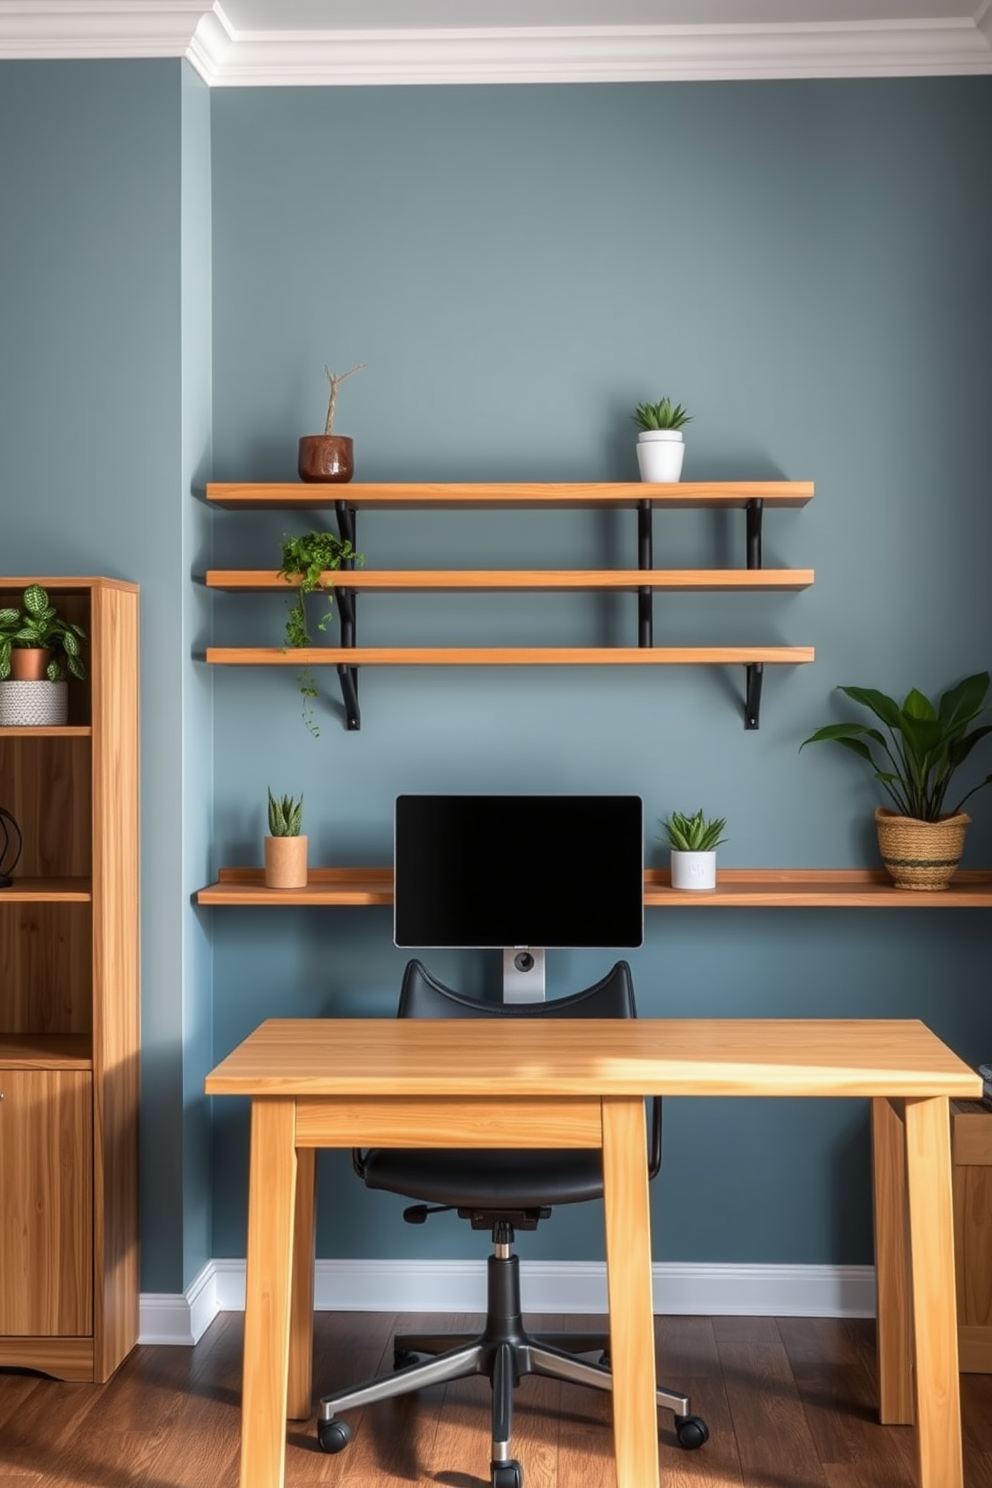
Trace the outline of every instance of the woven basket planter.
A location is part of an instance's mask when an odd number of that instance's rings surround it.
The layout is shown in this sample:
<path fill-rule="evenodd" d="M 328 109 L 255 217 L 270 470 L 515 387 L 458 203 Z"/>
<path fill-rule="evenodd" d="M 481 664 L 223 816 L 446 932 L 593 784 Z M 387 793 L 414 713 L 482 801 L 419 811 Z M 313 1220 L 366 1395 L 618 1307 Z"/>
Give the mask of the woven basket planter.
<path fill-rule="evenodd" d="M 0 683 L 0 726 L 65 726 L 68 715 L 68 681 L 30 680 L 6 680 Z"/>
<path fill-rule="evenodd" d="M 913 890 L 936 891 L 946 889 L 958 865 L 963 851 L 966 829 L 971 819 L 964 811 L 932 823 L 900 815 L 878 806 L 875 816 L 880 852 L 885 866 L 897 887 Z"/>

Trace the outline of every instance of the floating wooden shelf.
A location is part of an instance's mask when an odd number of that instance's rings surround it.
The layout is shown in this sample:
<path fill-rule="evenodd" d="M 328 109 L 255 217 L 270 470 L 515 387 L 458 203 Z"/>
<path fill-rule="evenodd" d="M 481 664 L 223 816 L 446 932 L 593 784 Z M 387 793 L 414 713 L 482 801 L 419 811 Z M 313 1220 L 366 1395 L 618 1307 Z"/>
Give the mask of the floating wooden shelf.
<path fill-rule="evenodd" d="M 797 508 L 809 503 L 814 494 L 813 482 L 748 481 L 740 482 L 682 482 L 674 484 L 653 484 L 637 482 L 587 483 L 373 483 L 320 484 L 290 483 L 207 483 L 206 501 L 226 509 L 332 508 L 339 502 L 356 509 L 391 509 L 472 507 L 498 509 L 528 506 L 538 508 L 617 507 L 633 509 L 648 501 L 654 509 L 743 508 L 757 499 L 769 506 Z"/>
<path fill-rule="evenodd" d="M 323 574 L 323 582 L 337 591 L 341 646 L 293 650 L 271 647 L 207 647 L 205 661 L 218 665 L 336 666 L 349 730 L 361 728 L 357 681 L 362 666 L 681 665 L 743 664 L 745 671 L 744 721 L 746 729 L 758 728 L 764 665 L 800 665 L 814 660 L 813 647 L 757 646 L 654 646 L 653 604 L 654 592 L 798 592 L 815 582 L 812 569 L 764 569 L 762 562 L 762 520 L 765 507 L 802 508 L 815 494 L 812 482 L 745 481 L 650 484 L 640 482 L 588 483 L 487 483 L 285 484 L 209 483 L 206 501 L 228 509 L 333 509 L 340 536 L 357 547 L 356 515 L 359 510 L 553 509 L 616 508 L 637 513 L 636 568 L 604 570 L 384 570 L 348 568 Z M 627 592 L 636 595 L 637 646 L 570 647 L 362 647 L 358 642 L 356 613 L 358 594 L 430 592 L 498 592 Z M 745 516 L 745 568 L 656 569 L 653 560 L 653 512 L 666 509 L 740 509 Z M 227 592 L 268 592 L 300 587 L 271 569 L 208 570 L 206 587 Z"/>
<path fill-rule="evenodd" d="M 597 648 L 505 647 L 486 648 L 468 647 L 334 647 L 285 650 L 278 648 L 208 647 L 206 662 L 223 665 L 261 665 L 298 667 L 318 665 L 356 666 L 419 665 L 619 665 L 802 664 L 812 662 L 815 654 L 812 647 L 755 646 L 751 647 L 601 647 Z"/>
<path fill-rule="evenodd" d="M 732 869 L 718 871 L 716 891 L 698 893 L 672 890 L 668 870 L 648 869 L 644 877 L 644 903 L 647 908 L 731 908 L 735 907 L 804 908 L 992 908 L 992 870 L 959 870 L 947 891 L 915 892 L 895 888 L 884 871 L 845 869 Z M 197 891 L 196 901 L 202 905 L 253 906 L 356 906 L 391 905 L 393 901 L 393 873 L 389 868 L 311 868 L 306 887 L 298 890 L 274 890 L 265 888 L 262 868 L 223 868 L 217 882 Z"/>
<path fill-rule="evenodd" d="M 324 572 L 321 580 L 326 587 L 367 592 L 413 591 L 432 592 L 455 591 L 588 591 L 603 590 L 633 592 L 644 589 L 702 592 L 735 591 L 799 592 L 813 585 L 815 575 L 812 569 L 587 570 L 487 571 L 423 570 L 361 570 Z M 207 587 L 228 592 L 284 591 L 298 587 L 299 580 L 287 580 L 276 570 L 209 570 L 204 577 Z"/>

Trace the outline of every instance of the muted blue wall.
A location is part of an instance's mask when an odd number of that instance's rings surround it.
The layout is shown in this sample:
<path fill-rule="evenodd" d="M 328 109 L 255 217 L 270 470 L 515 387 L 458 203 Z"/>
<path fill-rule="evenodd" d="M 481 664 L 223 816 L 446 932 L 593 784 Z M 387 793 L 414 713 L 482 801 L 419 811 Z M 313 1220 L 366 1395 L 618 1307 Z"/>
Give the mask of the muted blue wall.
<path fill-rule="evenodd" d="M 650 861 L 657 817 L 699 805 L 730 818 L 724 866 L 870 865 L 873 788 L 846 756 L 797 749 L 814 726 L 841 715 L 837 683 L 934 690 L 989 663 L 987 397 L 992 367 L 992 308 L 987 293 L 992 79 L 615 86 L 206 91 L 179 62 L 2 64 L 0 68 L 0 344 L 6 387 L 0 407 L 1 572 L 115 573 L 142 584 L 143 980 L 142 1289 L 173 1292 L 189 1284 L 206 1257 L 244 1254 L 246 1123 L 240 1104 L 201 1098 L 202 1072 L 270 1012 L 391 1015 L 403 963 L 385 910 L 193 911 L 188 897 L 223 864 L 259 862 L 266 788 L 304 793 L 315 862 L 387 863 L 392 798 L 400 789 L 633 790 L 645 797 Z M 742 730 L 740 674 L 719 669 L 383 670 L 362 675 L 363 730 L 348 734 L 325 684 L 318 740 L 305 731 L 292 672 L 209 669 L 191 658 L 208 642 L 279 644 L 283 601 L 206 594 L 190 577 L 208 566 L 274 566 L 291 515 L 208 514 L 197 494 L 205 479 L 293 479 L 297 436 L 321 426 L 324 365 L 368 364 L 341 389 L 337 428 L 355 437 L 359 480 L 635 479 L 631 405 L 667 392 L 691 407 L 685 477 L 814 479 L 811 506 L 766 517 L 765 563 L 817 569 L 816 587 L 795 597 L 658 597 L 657 641 L 813 643 L 816 664 L 766 674 L 761 730 Z M 968 1060 L 990 1054 L 986 912 L 720 911 L 648 911 L 646 945 L 630 954 L 643 1014 L 922 1016 Z M 866 1115 L 861 1104 L 672 1102 L 667 1107 L 665 1173 L 655 1188 L 657 1257 L 686 1261 L 863 1262 L 871 1258 Z M 636 551 L 630 514 L 364 515 L 358 539 L 369 566 L 633 564 Z M 363 641 L 632 642 L 634 613 L 623 597 L 365 598 Z M 322 1157 L 321 1255 L 477 1254 L 454 1220 L 406 1231 L 391 1200 L 364 1194 L 339 1157 Z M 662 566 L 742 563 L 742 519 L 683 513 L 656 521 L 656 562 Z M 600 1255 L 593 1212 L 527 1237 L 527 1255 Z M 492 984 L 493 957 L 445 954 L 431 964 L 469 989 Z M 553 954 L 552 993 L 595 978 L 608 955 Z M 992 862 L 992 795 L 976 797 L 966 862 Z"/>
<path fill-rule="evenodd" d="M 292 673 L 221 672 L 216 679 L 216 864 L 258 862 L 265 788 L 304 793 L 315 862 L 388 863 L 392 799 L 399 790 L 637 790 L 645 799 L 652 861 L 656 818 L 700 805 L 729 819 L 724 866 L 873 865 L 873 787 L 847 756 L 797 749 L 814 726 L 840 716 L 837 683 L 935 690 L 989 664 L 987 424 L 992 308 L 982 293 L 992 218 L 986 175 L 992 128 L 992 84 L 984 80 L 221 92 L 212 97 L 214 197 L 214 472 L 217 479 L 293 479 L 297 436 L 321 427 L 324 365 L 368 364 L 342 387 L 336 428 L 355 437 L 358 480 L 635 479 L 633 403 L 669 393 L 690 407 L 685 478 L 812 478 L 818 494 L 807 510 L 766 516 L 765 563 L 817 569 L 817 586 L 798 597 L 665 596 L 656 600 L 656 641 L 813 643 L 817 664 L 768 674 L 760 732 L 742 730 L 740 674 L 718 669 L 366 670 L 362 731 L 344 732 L 330 672 L 317 741 L 306 735 Z M 985 913 L 706 911 L 648 912 L 645 947 L 631 955 L 642 1014 L 923 1016 L 968 1059 L 992 1047 Z M 871 1259 L 866 1110 L 860 1105 L 669 1103 L 664 1177 L 654 1191 L 659 1258 L 715 1261 L 864 1262 Z M 391 946 L 387 911 L 214 911 L 215 1047 L 219 1055 L 268 1013 L 392 1013 L 404 956 Z M 359 543 L 369 567 L 635 564 L 631 514 L 381 514 L 359 515 Z M 629 597 L 363 597 L 359 630 L 365 644 L 635 641 Z M 342 1159 L 325 1158 L 319 1248 L 323 1255 L 474 1254 L 457 1221 L 444 1218 L 410 1238 L 391 1199 L 358 1192 Z M 245 1113 L 217 1103 L 214 1253 L 244 1253 Z M 654 519 L 659 566 L 743 563 L 743 518 L 688 514 Z M 306 516 L 223 514 L 216 520 L 216 565 L 274 566 L 282 532 L 311 525 Z M 219 597 L 214 630 L 219 644 L 279 643 L 284 602 Z M 555 1221 L 525 1244 L 530 1255 L 599 1256 L 601 1224 L 589 1214 Z M 594 979 L 609 957 L 553 954 L 553 992 Z M 977 799 L 967 861 L 987 864 L 992 846 L 992 797 Z M 462 985 L 492 981 L 493 956 L 431 958 Z"/>

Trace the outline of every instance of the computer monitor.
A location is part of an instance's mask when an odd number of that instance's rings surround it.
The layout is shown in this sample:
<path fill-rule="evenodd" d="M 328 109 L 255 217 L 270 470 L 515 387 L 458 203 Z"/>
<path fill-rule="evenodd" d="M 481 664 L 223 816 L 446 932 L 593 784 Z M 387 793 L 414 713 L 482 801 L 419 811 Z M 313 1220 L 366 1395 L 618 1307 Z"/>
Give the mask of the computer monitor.
<path fill-rule="evenodd" d="M 504 1000 L 514 1002 L 544 999 L 544 951 L 549 948 L 615 948 L 640 946 L 643 938 L 643 802 L 635 795 L 402 794 L 396 798 L 394 826 L 394 943 L 402 948 L 495 948 L 503 950 Z"/>

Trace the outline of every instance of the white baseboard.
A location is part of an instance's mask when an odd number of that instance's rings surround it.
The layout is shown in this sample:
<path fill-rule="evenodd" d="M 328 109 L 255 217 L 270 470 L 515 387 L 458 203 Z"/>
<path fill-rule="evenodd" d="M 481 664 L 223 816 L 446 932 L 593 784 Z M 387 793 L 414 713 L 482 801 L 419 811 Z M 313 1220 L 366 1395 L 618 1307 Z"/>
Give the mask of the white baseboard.
<path fill-rule="evenodd" d="M 876 1308 L 873 1266 L 684 1264 L 660 1262 L 652 1267 L 654 1309 L 657 1314 L 852 1317 L 873 1316 Z M 485 1308 L 485 1261 L 317 1260 L 315 1272 L 315 1309 L 336 1311 L 478 1313 Z M 218 1313 L 244 1309 L 245 1265 L 241 1260 L 209 1261 L 184 1294 L 142 1294 L 140 1301 L 140 1343 L 193 1345 Z M 521 1294 L 525 1313 L 603 1314 L 607 1313 L 605 1264 L 592 1262 L 525 1262 L 521 1262 Z"/>

